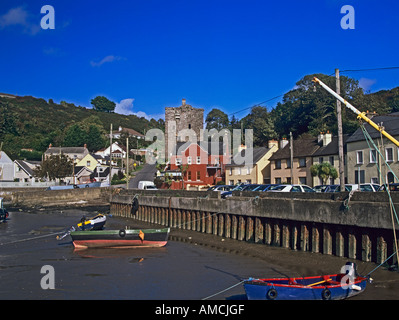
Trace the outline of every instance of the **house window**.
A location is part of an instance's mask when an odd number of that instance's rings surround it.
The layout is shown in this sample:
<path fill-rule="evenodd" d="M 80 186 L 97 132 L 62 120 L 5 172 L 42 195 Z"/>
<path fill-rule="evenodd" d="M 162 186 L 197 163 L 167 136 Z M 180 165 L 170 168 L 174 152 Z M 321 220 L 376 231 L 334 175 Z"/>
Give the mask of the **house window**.
<path fill-rule="evenodd" d="M 286 162 L 286 168 L 291 168 L 291 159 L 287 159 Z"/>
<path fill-rule="evenodd" d="M 319 157 L 319 162 L 320 164 L 323 163 L 323 157 Z"/>
<path fill-rule="evenodd" d="M 299 177 L 299 183 L 302 184 L 306 185 L 306 177 Z"/>
<path fill-rule="evenodd" d="M 233 175 L 233 168 L 229 168 L 229 175 Z"/>
<path fill-rule="evenodd" d="M 306 167 L 306 158 L 299 158 L 299 167 Z"/>
<path fill-rule="evenodd" d="M 87 161 L 87 166 L 90 166 L 91 165 L 91 161 Z"/>
<path fill-rule="evenodd" d="M 370 152 L 370 163 L 377 163 L 377 151 L 375 149 L 371 149 Z"/>
<path fill-rule="evenodd" d="M 281 177 L 276 177 L 275 180 L 275 184 L 281 184 L 281 180 L 282 182 Z"/>
<path fill-rule="evenodd" d="M 246 182 L 247 184 L 251 184 L 251 179 L 247 179 Z"/>
<path fill-rule="evenodd" d="M 199 156 L 197 156 L 196 161 L 197 164 L 201 164 L 201 157 Z"/>
<path fill-rule="evenodd" d="M 187 174 L 187 178 L 190 182 L 191 180 L 191 171 L 188 171 Z"/>
<path fill-rule="evenodd" d="M 245 168 L 248 169 L 246 171 L 248 172 L 245 174 L 249 175 L 251 172 L 251 168 L 249 166 Z"/>
<path fill-rule="evenodd" d="M 379 180 L 378 177 L 372 177 L 371 179 L 371 183 L 374 184 L 379 184 Z"/>
<path fill-rule="evenodd" d="M 365 183 L 365 171 L 363 170 L 355 170 L 355 184 L 364 183 Z"/>
<path fill-rule="evenodd" d="M 334 164 L 334 156 L 330 156 L 329 159 L 330 164 L 333 166 Z"/>
<path fill-rule="evenodd" d="M 281 169 L 281 160 L 276 160 L 275 163 L 275 169 Z"/>
<path fill-rule="evenodd" d="M 363 164 L 363 151 L 361 150 L 359 151 L 357 151 L 356 154 L 356 160 L 357 162 L 355 163 L 359 164 Z"/>
<path fill-rule="evenodd" d="M 385 150 L 386 156 L 386 161 L 388 162 L 392 162 L 393 160 L 393 149 L 391 146 L 390 148 L 386 148 Z"/>
<path fill-rule="evenodd" d="M 201 175 L 200 176 L 200 171 L 197 171 L 196 176 L 196 180 L 199 181 L 200 181 Z"/>
<path fill-rule="evenodd" d="M 236 169 L 237 175 L 241 175 L 241 167 L 239 167 Z"/>
<path fill-rule="evenodd" d="M 175 164 L 178 166 L 182 164 L 182 159 L 180 158 L 176 158 L 175 160 Z"/>
<path fill-rule="evenodd" d="M 187 159 L 187 164 L 190 165 L 192 164 L 192 160 L 191 156 L 188 156 Z"/>
<path fill-rule="evenodd" d="M 234 185 L 234 180 L 229 180 L 229 185 Z"/>

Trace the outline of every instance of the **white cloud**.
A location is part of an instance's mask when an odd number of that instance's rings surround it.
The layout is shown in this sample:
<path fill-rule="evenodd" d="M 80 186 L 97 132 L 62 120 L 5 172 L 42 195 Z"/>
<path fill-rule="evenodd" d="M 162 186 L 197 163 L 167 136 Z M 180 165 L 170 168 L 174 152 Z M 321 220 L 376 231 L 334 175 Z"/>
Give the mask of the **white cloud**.
<path fill-rule="evenodd" d="M 0 30 L 9 27 L 18 26 L 22 27 L 23 32 L 29 34 L 34 35 L 40 31 L 40 27 L 39 22 L 35 23 L 32 22 L 32 15 L 22 6 L 20 7 L 12 8 L 5 14 L 0 16 Z"/>
<path fill-rule="evenodd" d="M 125 58 L 119 56 L 109 55 L 97 62 L 95 61 L 90 61 L 91 66 L 96 67 L 98 67 L 104 64 L 105 63 L 107 63 L 121 60 L 125 60 Z"/>
<path fill-rule="evenodd" d="M 365 90 L 366 91 L 370 90 L 370 89 L 377 81 L 376 79 L 360 78 L 359 81 L 359 86 Z"/>
<path fill-rule="evenodd" d="M 157 119 L 162 118 L 165 116 L 163 114 L 159 114 L 149 115 L 142 111 L 133 112 L 133 103 L 134 99 L 132 98 L 127 98 L 129 99 L 124 99 L 117 103 L 116 104 L 114 112 L 117 113 L 127 115 L 135 115 L 140 118 L 143 117 L 148 120 L 151 120 L 151 118 Z"/>

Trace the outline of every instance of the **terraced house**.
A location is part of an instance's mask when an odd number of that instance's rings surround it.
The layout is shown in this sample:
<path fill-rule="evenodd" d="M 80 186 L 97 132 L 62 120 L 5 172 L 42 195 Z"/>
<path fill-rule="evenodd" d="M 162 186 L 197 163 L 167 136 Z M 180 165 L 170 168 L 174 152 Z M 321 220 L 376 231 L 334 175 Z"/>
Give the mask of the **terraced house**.
<path fill-rule="evenodd" d="M 280 149 L 273 154 L 270 158 L 271 164 L 271 183 L 274 184 L 286 183 L 291 184 L 304 184 L 312 187 L 312 177 L 310 173 L 310 168 L 312 164 L 312 156 L 320 147 L 317 138 L 301 138 L 293 141 L 293 165 L 292 170 L 293 178 L 291 178 L 291 164 L 290 145 L 288 140 L 280 140 Z"/>
<path fill-rule="evenodd" d="M 396 182 L 392 173 L 387 168 L 383 157 L 398 177 L 399 175 L 399 149 L 395 144 L 383 136 L 376 130 L 366 123 L 364 127 L 374 142 L 367 142 L 364 134 L 360 127 L 347 139 L 347 169 L 348 183 L 372 183 L 383 184 L 384 181 L 389 183 Z M 399 111 L 386 115 L 372 117 L 373 122 L 384 127 L 386 131 L 396 139 L 399 140 Z"/>

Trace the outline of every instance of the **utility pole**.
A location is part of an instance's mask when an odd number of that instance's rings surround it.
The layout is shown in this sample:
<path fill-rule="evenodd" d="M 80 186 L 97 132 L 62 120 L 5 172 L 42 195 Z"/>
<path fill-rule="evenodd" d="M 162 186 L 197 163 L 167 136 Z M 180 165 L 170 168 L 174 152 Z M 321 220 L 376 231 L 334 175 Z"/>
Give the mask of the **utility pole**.
<path fill-rule="evenodd" d="M 290 172 L 291 180 L 291 184 L 294 184 L 293 169 L 293 139 L 292 132 L 290 132 L 290 163 L 291 161 L 290 166 Z"/>
<path fill-rule="evenodd" d="M 110 129 L 110 155 L 109 172 L 109 185 L 111 188 L 111 182 L 112 178 L 111 174 L 112 170 L 112 124 L 111 122 Z"/>
<path fill-rule="evenodd" d="M 343 192 L 345 191 L 345 185 L 344 166 L 344 162 L 343 141 L 342 116 L 341 109 L 341 103 L 337 98 L 337 111 L 338 133 L 338 143 L 339 163 L 339 167 L 340 187 L 340 191 Z M 336 85 L 336 92 L 339 96 L 340 94 L 340 83 L 339 68 L 335 69 Z"/>
<path fill-rule="evenodd" d="M 129 176 L 130 178 L 129 173 L 129 139 L 127 136 L 126 141 L 126 147 L 127 151 L 126 156 L 126 189 L 129 189 Z"/>

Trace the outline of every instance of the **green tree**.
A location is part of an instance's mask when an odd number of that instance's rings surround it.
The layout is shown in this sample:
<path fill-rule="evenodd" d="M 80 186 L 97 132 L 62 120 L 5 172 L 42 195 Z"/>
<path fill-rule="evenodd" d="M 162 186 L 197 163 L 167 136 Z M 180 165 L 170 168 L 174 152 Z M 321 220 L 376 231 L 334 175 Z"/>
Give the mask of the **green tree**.
<path fill-rule="evenodd" d="M 87 144 L 87 133 L 83 130 L 81 128 L 79 124 L 73 124 L 67 129 L 64 140 L 64 146 L 69 147 L 80 146 L 84 146 L 82 145 Z"/>
<path fill-rule="evenodd" d="M 328 179 L 331 178 L 335 179 L 338 177 L 338 173 L 335 167 L 334 167 L 328 162 L 322 162 L 324 163 L 314 164 L 310 167 L 310 170 L 311 174 L 314 178 L 316 176 L 320 178 L 322 182 L 323 185 L 327 184 Z"/>
<path fill-rule="evenodd" d="M 214 108 L 208 114 L 205 121 L 206 123 L 206 129 L 210 130 L 211 129 L 215 129 L 219 131 L 223 129 L 228 129 L 229 124 L 229 120 L 227 114 L 222 111 L 218 109 Z"/>
<path fill-rule="evenodd" d="M 72 171 L 73 167 L 72 160 L 63 154 L 59 155 L 53 155 L 44 159 L 39 167 L 34 170 L 36 175 L 41 178 L 47 178 L 50 180 L 61 179 L 72 175 Z"/>
<path fill-rule="evenodd" d="M 94 109 L 98 111 L 105 112 L 109 112 L 107 113 L 114 112 L 114 111 L 116 104 L 105 97 L 103 96 L 97 96 L 97 97 L 91 100 L 91 105 L 92 103 Z"/>
<path fill-rule="evenodd" d="M 87 147 L 91 152 L 96 151 L 102 148 L 105 144 L 105 140 L 98 126 L 94 125 L 90 125 L 90 126 L 87 133 Z"/>
<path fill-rule="evenodd" d="M 273 120 L 270 114 L 265 107 L 260 106 L 256 106 L 251 109 L 250 115 L 249 113 L 245 118 L 241 119 L 244 123 L 244 129 L 253 129 L 253 138 L 254 146 L 266 146 L 269 139 L 277 138 L 277 134 L 275 130 Z"/>

